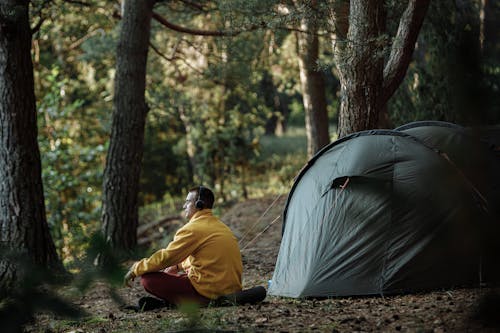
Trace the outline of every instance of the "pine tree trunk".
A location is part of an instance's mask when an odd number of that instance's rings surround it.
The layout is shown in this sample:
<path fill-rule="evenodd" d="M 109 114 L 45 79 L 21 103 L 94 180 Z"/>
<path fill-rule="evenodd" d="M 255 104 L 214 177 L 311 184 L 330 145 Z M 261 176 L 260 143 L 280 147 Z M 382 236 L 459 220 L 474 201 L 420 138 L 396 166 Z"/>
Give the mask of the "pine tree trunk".
<path fill-rule="evenodd" d="M 330 11 L 330 24 L 336 34 L 332 37 L 334 54 L 341 86 L 341 102 L 338 131 L 340 137 L 359 131 L 376 128 L 382 123 L 389 124 L 389 119 L 387 113 L 386 103 L 400 85 L 407 71 L 420 29 L 429 5 L 430 0 L 409 0 L 406 8 L 400 19 L 396 36 L 391 40 L 387 34 L 386 27 L 386 11 L 384 1 L 368 0 L 354 0 L 350 1 L 332 0 Z M 390 49 L 390 54 L 387 58 L 390 42 L 392 42 Z M 388 59 L 384 65 L 384 57 Z"/>
<path fill-rule="evenodd" d="M 341 58 L 342 63 L 338 69 L 343 73 L 340 77 L 341 83 L 341 94 L 342 98 L 339 119 L 339 137 L 358 131 L 377 127 L 382 95 L 384 60 L 384 50 L 383 35 L 385 31 L 386 15 L 383 2 L 374 0 L 355 0 L 350 2 L 349 29 L 347 35 L 347 42 L 344 53 Z"/>
<path fill-rule="evenodd" d="M 41 172 L 40 154 L 37 139 L 36 106 L 34 88 L 33 66 L 30 53 L 31 45 L 31 34 L 28 15 L 28 1 L 11 1 L 0 1 L 0 241 L 3 248 L 17 253 L 21 252 L 36 264 L 62 271 L 62 266 L 58 258 L 48 227 L 46 220 Z M 0 260 L 0 289 L 11 288 L 20 277 L 20 267 L 4 258 Z"/>
<path fill-rule="evenodd" d="M 114 104 L 110 144 L 105 167 L 103 185 L 103 201 L 102 230 L 107 242 L 116 250 L 128 252 L 137 245 L 138 207 L 138 195 L 142 161 L 145 124 L 148 107 L 145 100 L 146 69 L 152 11 L 155 0 L 124 0 L 122 25 L 117 52 Z"/>
<path fill-rule="evenodd" d="M 296 33 L 297 39 L 297 47 L 299 63 L 301 85 L 305 115 L 305 122 L 307 138 L 307 147 L 308 157 L 311 157 L 323 147 L 329 143 L 328 122 L 326 103 L 325 83 L 322 74 L 318 68 L 319 50 L 319 41 L 317 33 L 318 19 L 311 14 L 316 6 L 316 1 L 311 1 L 310 13 L 306 12 L 301 20 L 301 32 Z"/>

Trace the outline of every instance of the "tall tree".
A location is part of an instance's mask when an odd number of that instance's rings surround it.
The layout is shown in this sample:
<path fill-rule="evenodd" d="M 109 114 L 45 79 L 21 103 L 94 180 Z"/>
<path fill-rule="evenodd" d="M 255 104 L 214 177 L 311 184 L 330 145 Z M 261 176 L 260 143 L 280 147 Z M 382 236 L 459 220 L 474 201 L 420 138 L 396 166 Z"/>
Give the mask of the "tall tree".
<path fill-rule="evenodd" d="M 103 184 L 103 199 L 102 230 L 107 242 L 116 250 L 128 252 L 137 245 L 138 205 L 139 182 L 143 152 L 145 121 L 148 109 L 145 99 L 146 77 L 146 71 L 152 11 L 155 0 L 124 0 L 123 5 L 121 29 L 117 51 L 114 103 L 110 143 L 106 161 Z"/>
<path fill-rule="evenodd" d="M 0 200 L 0 243 L 4 250 L 24 253 L 36 264 L 62 270 L 62 266 L 59 260 L 47 225 L 41 176 L 41 165 L 37 137 L 36 108 L 34 89 L 33 66 L 31 58 L 31 31 L 29 23 L 28 0 L 5 0 L 0 2 Z M 0 259 L 0 289 L 11 288 L 20 277 L 20 268 L 4 257 Z"/>
<path fill-rule="evenodd" d="M 422 23 L 428 8 L 430 0 L 408 0 L 407 6 L 400 19 L 396 35 L 392 38 L 388 35 L 386 23 L 387 10 L 385 2 L 374 0 L 333 0 L 330 10 L 331 23 L 335 30 L 334 43 L 334 52 L 341 85 L 341 104 L 339 116 L 339 138 L 353 132 L 379 127 L 379 120 L 386 118 L 386 103 L 401 83 L 406 73 Z"/>
<path fill-rule="evenodd" d="M 300 31 L 296 32 L 297 42 L 297 49 L 300 73 L 300 78 L 303 102 L 305 114 L 305 123 L 307 138 L 307 149 L 308 157 L 312 157 L 316 152 L 329 143 L 328 123 L 328 119 L 326 103 L 325 82 L 321 72 L 318 68 L 319 50 L 319 45 L 318 28 L 319 24 L 317 0 L 309 1 L 295 0 L 295 7 L 302 12 L 300 22 Z"/>

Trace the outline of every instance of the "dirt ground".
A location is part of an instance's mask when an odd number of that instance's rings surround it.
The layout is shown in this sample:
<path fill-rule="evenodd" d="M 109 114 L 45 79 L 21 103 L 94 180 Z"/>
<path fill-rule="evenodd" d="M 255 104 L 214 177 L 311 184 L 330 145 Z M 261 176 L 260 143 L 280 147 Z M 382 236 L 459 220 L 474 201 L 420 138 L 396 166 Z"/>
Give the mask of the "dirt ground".
<path fill-rule="evenodd" d="M 27 327 L 27 332 L 100 332 L 184 332 L 188 331 L 219 332 L 370 332 L 374 331 L 387 332 L 500 332 L 498 299 L 494 298 L 489 306 L 479 306 L 486 297 L 498 291 L 486 288 L 476 289 L 441 290 L 427 293 L 387 297 L 336 298 L 323 300 L 302 300 L 268 296 L 261 304 L 203 309 L 194 312 L 164 309 L 142 312 L 120 309 L 120 305 L 109 297 L 109 288 L 102 284 L 97 284 L 84 296 L 74 301 L 89 313 L 88 319 L 77 321 L 66 321 L 47 315 L 38 316 L 36 324 Z M 281 230 L 281 215 L 286 198 L 282 197 L 254 199 L 236 205 L 223 213 L 222 220 L 231 227 L 240 240 L 244 264 L 244 287 L 265 286 L 272 277 L 273 269 L 279 249 Z M 138 298 L 146 295 L 136 281 L 132 289 L 122 288 L 116 291 L 129 304 L 135 304 Z"/>

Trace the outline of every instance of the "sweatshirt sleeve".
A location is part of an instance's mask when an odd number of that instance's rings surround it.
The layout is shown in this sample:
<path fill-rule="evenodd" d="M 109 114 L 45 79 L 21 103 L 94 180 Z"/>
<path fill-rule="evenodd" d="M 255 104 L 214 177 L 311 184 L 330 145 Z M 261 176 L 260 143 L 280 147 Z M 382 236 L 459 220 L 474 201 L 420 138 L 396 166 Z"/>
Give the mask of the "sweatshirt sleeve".
<path fill-rule="evenodd" d="M 159 250 L 148 258 L 145 258 L 135 263 L 133 270 L 135 275 L 139 276 L 149 272 L 156 272 L 181 262 L 187 258 L 196 248 L 198 245 L 199 241 L 191 229 L 186 225 L 177 232 L 172 242 L 170 242 L 167 248 Z"/>

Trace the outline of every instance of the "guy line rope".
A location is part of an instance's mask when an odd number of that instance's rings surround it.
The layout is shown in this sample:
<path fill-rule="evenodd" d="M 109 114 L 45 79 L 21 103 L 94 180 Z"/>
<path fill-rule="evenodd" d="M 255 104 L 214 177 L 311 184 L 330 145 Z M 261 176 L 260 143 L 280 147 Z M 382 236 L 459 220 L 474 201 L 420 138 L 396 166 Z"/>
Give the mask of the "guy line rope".
<path fill-rule="evenodd" d="M 281 192 L 274 200 L 270 205 L 251 227 L 252 228 L 248 229 L 239 241 L 240 247 L 243 243 L 243 241 L 249 234 L 259 223 L 263 218 L 282 196 Z M 243 246 L 241 247 L 241 251 L 245 250 L 245 249 L 251 244 L 265 232 L 277 221 L 281 218 L 281 214 L 275 218 L 260 232 L 250 240 Z M 351 178 L 347 177 L 344 183 L 339 186 L 340 190 L 337 194 L 336 190 L 335 200 L 330 210 L 336 207 L 339 195 L 344 191 L 348 184 L 350 179 Z"/>
<path fill-rule="evenodd" d="M 280 193 L 257 220 L 251 227 L 247 230 L 239 241 L 240 247 L 245 239 L 249 234 L 260 222 L 263 218 L 276 203 L 280 198 L 282 195 L 282 193 Z M 270 226 L 276 222 L 281 216 L 281 214 L 280 214 L 271 222 L 259 233 L 253 238 L 244 245 L 241 249 L 242 252 L 245 249 L 266 231 L 268 230 Z"/>

